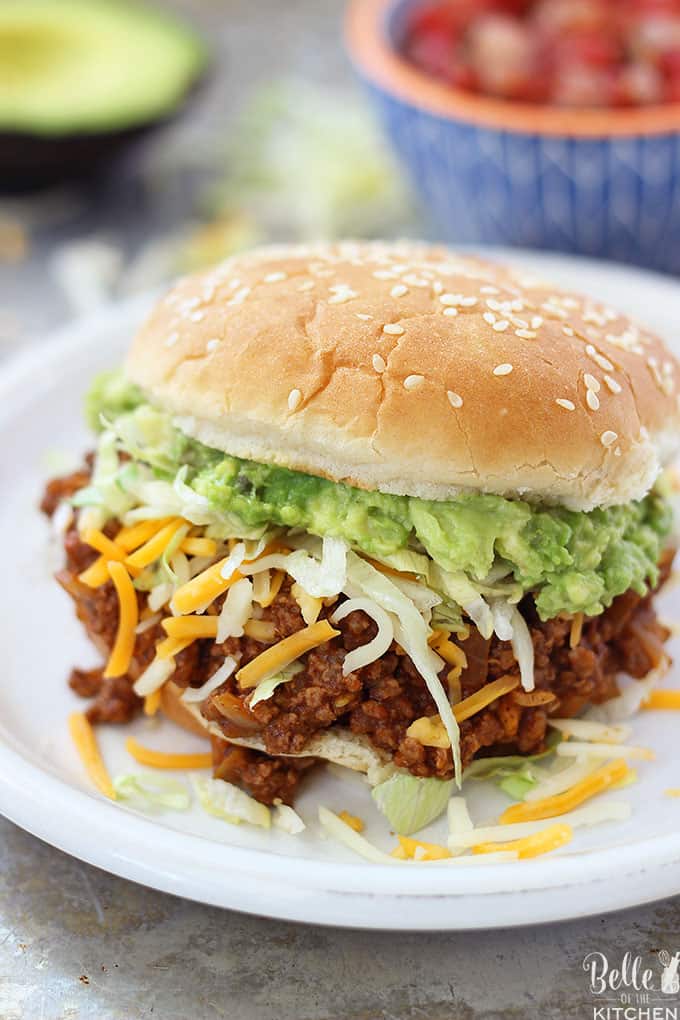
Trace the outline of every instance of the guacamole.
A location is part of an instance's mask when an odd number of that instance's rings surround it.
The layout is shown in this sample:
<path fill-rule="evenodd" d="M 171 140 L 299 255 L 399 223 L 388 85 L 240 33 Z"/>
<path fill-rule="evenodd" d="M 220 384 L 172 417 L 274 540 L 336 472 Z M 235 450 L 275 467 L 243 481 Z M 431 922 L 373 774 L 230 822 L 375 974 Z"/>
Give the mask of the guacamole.
<path fill-rule="evenodd" d="M 538 613 L 545 620 L 563 612 L 597 615 L 618 595 L 631 588 L 642 595 L 658 578 L 658 560 L 671 527 L 671 507 L 656 489 L 639 502 L 584 513 L 476 492 L 463 493 L 453 500 L 437 501 L 372 492 L 291 470 L 232 457 L 189 438 L 174 426 L 169 415 L 151 406 L 137 388 L 125 382 L 117 372 L 99 378 L 88 396 L 87 411 L 91 424 L 108 424 L 117 434 L 121 447 L 137 460 L 150 465 L 160 477 L 172 479 L 183 464 L 188 467 L 186 482 L 217 511 L 238 517 L 246 526 L 271 525 L 302 528 L 315 535 L 339 537 L 370 555 L 385 557 L 409 546 L 424 549 L 445 571 L 464 571 L 473 582 L 483 582 L 494 564 L 503 563 L 523 590 L 534 592 Z"/>

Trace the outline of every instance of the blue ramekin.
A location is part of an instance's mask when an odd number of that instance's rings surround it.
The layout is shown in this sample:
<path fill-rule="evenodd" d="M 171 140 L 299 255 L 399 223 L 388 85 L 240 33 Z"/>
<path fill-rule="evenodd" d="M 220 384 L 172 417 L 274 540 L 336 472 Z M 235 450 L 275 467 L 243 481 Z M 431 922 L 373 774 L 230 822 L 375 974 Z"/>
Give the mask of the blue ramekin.
<path fill-rule="evenodd" d="M 431 217 L 434 235 L 445 242 L 501 244 L 557 250 L 625 261 L 680 274 L 680 104 L 629 109 L 577 110 L 500 101 L 455 90 L 428 76 L 400 56 L 399 49 L 409 9 L 423 0 L 351 0 L 346 17 L 346 39 L 353 63 L 369 89 L 390 140 Z"/>

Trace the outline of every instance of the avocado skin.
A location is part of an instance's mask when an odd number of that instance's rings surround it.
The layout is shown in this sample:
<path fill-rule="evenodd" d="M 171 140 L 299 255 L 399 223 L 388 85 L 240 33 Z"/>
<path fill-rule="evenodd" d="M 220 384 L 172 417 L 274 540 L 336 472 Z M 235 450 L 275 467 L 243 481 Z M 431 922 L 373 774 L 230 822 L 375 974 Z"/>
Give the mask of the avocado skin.
<path fill-rule="evenodd" d="M 104 175 L 114 169 L 125 154 L 163 128 L 175 122 L 205 86 L 209 76 L 205 71 L 202 78 L 194 84 L 181 103 L 170 116 L 164 116 L 132 128 L 48 137 L 41 134 L 0 130 L 0 191 L 9 194 L 29 193 L 72 182 L 77 183 Z"/>

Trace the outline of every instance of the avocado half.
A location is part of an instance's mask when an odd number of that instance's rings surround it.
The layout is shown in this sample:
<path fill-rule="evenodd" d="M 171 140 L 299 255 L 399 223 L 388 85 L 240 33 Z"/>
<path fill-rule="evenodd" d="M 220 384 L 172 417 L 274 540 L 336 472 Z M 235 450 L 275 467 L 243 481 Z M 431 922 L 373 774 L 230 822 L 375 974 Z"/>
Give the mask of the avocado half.
<path fill-rule="evenodd" d="M 27 188 L 91 174 L 111 161 L 123 147 L 175 116 L 208 67 L 207 49 L 198 34 L 170 15 L 128 0 L 1 0 L 0 5 L 0 187 Z"/>

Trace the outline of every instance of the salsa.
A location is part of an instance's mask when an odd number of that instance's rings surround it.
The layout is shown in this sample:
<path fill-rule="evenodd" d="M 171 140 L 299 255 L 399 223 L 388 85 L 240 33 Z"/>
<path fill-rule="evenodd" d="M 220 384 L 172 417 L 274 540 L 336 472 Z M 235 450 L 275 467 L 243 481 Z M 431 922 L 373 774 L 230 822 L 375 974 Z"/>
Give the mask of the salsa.
<path fill-rule="evenodd" d="M 587 108 L 631 107 L 680 101 L 680 0 L 432 0 L 413 7 L 402 48 L 408 60 L 432 76 L 453 87 L 506 100 Z"/>

